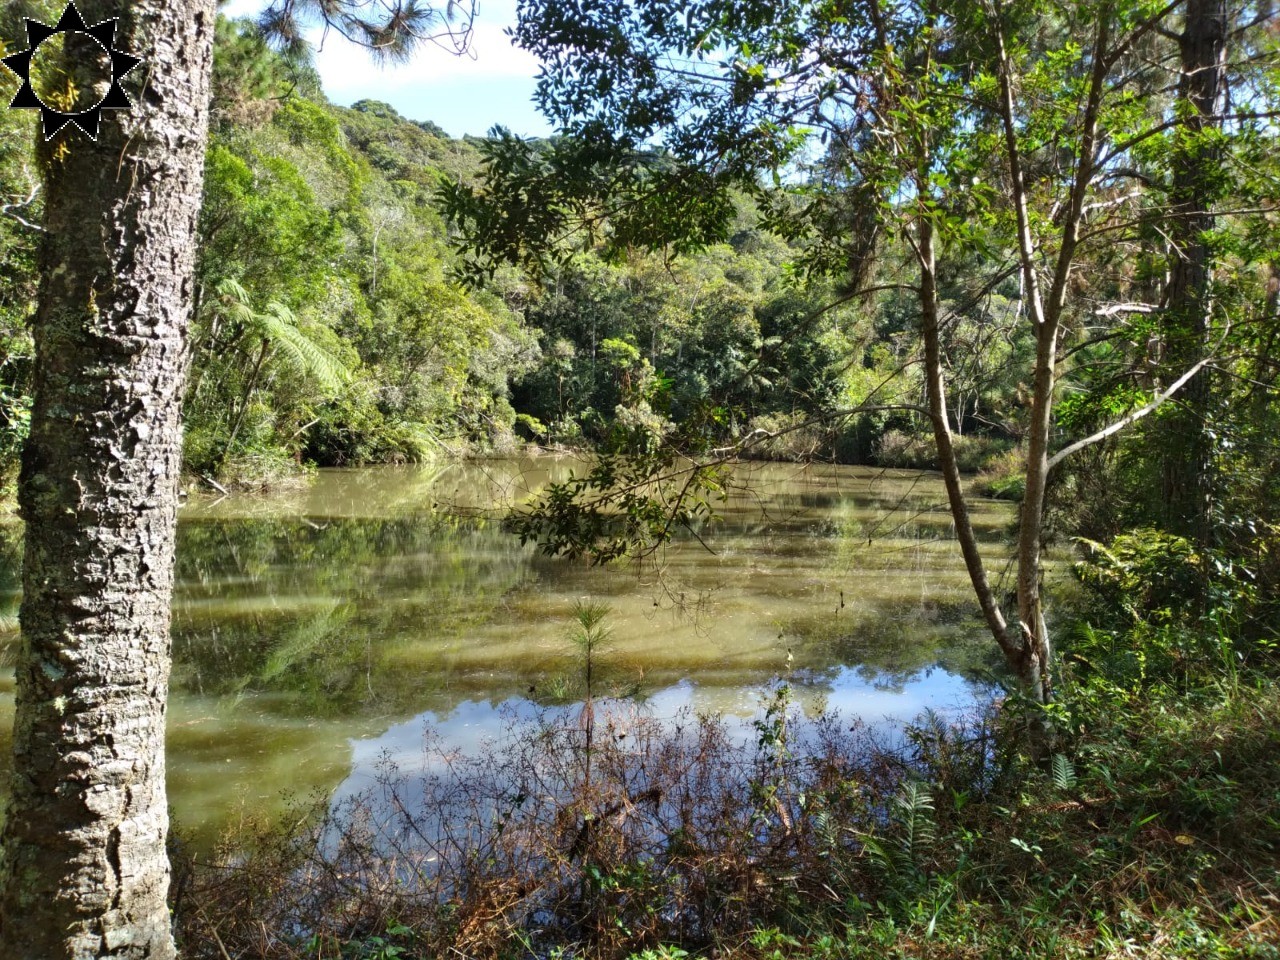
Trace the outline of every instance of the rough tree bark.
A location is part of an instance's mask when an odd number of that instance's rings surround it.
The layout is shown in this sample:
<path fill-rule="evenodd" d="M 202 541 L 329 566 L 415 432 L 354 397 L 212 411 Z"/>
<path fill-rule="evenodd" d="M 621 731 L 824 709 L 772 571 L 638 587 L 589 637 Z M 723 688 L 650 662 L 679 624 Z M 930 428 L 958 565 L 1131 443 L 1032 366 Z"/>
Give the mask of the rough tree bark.
<path fill-rule="evenodd" d="M 179 405 L 185 376 L 195 234 L 202 184 L 214 19 L 214 0 L 140 0 L 128 4 L 86 0 L 79 6 L 88 24 L 120 15 L 114 46 L 147 59 L 130 80 L 134 109 L 106 114 L 97 144 L 77 134 L 66 136 L 67 155 L 49 160 L 39 302 L 34 331 L 37 352 L 31 433 L 24 454 L 18 499 L 26 523 L 13 771 L 0 868 L 0 955 L 9 960 L 61 960 L 65 958 L 171 958 L 174 954 L 167 903 L 164 729 L 169 667 L 169 622 L 180 445 Z"/>
<path fill-rule="evenodd" d="M 1215 180 L 1219 178 L 1217 149 L 1205 142 L 1205 133 L 1217 126 L 1224 95 L 1228 16 L 1226 0 L 1187 0 L 1184 30 L 1179 40 L 1181 70 L 1178 87 L 1179 108 L 1187 113 L 1177 136 L 1171 186 L 1171 262 L 1163 316 L 1166 347 L 1164 368 L 1171 378 L 1206 358 L 1212 307 L 1213 252 L 1207 236 L 1214 227 Z M 1211 387 L 1209 375 L 1203 371 L 1185 387 L 1167 436 L 1176 440 L 1162 444 L 1162 482 L 1167 521 L 1171 528 L 1206 546 L 1210 540 L 1212 495 L 1212 444 L 1207 427 Z"/>

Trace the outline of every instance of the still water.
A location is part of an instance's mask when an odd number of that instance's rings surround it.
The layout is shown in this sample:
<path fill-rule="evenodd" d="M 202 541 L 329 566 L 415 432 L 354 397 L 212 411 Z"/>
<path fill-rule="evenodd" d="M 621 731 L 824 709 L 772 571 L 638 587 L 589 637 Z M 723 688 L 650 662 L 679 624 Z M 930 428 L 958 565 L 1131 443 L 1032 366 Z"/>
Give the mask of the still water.
<path fill-rule="evenodd" d="M 734 489 L 711 523 L 646 564 L 599 567 L 544 558 L 503 531 L 496 519 L 505 508 L 584 465 L 570 460 L 543 458 L 422 467 L 322 471 L 310 488 L 267 496 L 194 498 L 181 509 L 173 629 L 175 660 L 168 740 L 170 795 L 176 821 L 202 844 L 238 818 L 274 814 L 287 794 L 340 796 L 360 787 L 383 757 L 411 764 L 428 723 L 459 748 L 480 749 L 508 714 L 580 696 L 580 672 L 568 642 L 575 604 L 584 599 L 608 603 L 611 639 L 599 663 L 602 689 L 642 699 L 655 716 L 668 716 L 685 707 L 743 718 L 754 716 L 769 682 L 785 676 L 805 711 L 831 707 L 873 722 L 902 722 L 924 709 L 959 710 L 988 695 L 997 667 L 982 631 L 936 475 L 846 467 L 746 464 L 736 469 Z M 16 640 L 18 527 L 0 525 L 0 644 Z M 974 519 L 995 571 L 1002 569 L 1009 507 L 978 500 Z M 12 671 L 0 680 L 0 758 L 7 762 L 13 703 Z"/>

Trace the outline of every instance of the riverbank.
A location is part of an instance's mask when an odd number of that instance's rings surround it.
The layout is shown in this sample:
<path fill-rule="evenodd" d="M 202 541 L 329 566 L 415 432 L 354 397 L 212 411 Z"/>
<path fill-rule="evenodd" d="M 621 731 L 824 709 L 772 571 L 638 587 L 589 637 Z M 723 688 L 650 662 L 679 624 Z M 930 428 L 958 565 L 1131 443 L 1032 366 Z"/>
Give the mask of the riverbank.
<path fill-rule="evenodd" d="M 759 430 L 780 432 L 778 439 L 764 439 L 743 447 L 742 462 L 815 464 L 928 472 L 938 471 L 937 456 L 930 436 L 912 436 L 896 431 L 886 434 L 870 453 L 862 451 L 819 426 L 797 431 L 790 428 L 790 418 L 760 418 Z M 202 490 L 224 495 L 239 493 L 262 493 L 298 489 L 313 481 L 319 466 L 314 463 L 281 457 L 245 455 L 230 460 L 214 473 L 184 470 L 181 486 L 186 493 Z M 980 436 L 956 436 L 954 440 L 960 471 L 974 480 L 976 494 L 1015 501 L 1021 498 L 1020 482 L 1026 454 L 1011 442 Z M 426 465 L 475 462 L 497 459 L 525 459 L 552 458 L 590 460 L 600 453 L 592 444 L 516 442 L 496 450 L 462 442 L 438 448 L 435 456 L 416 462 Z M 402 458 L 389 461 L 351 464 L 352 468 L 406 465 Z"/>
<path fill-rule="evenodd" d="M 729 744 L 714 718 L 690 718 L 684 727 L 645 723 L 618 705 L 547 723 L 482 758 L 455 758 L 447 775 L 422 781 L 389 769 L 373 791 L 398 798 L 399 815 L 378 819 L 357 802 L 289 831 L 245 829 L 229 838 L 224 860 L 179 862 L 173 909 L 186 956 L 290 958 L 488 956 L 835 958 L 1119 958 L 1277 957 L 1277 851 L 1280 820 L 1280 704 L 1271 663 L 1178 663 L 1149 638 L 1082 630 L 1070 644 L 1056 712 L 1063 741 L 1050 766 L 1037 767 L 1022 752 L 1018 703 L 948 724 L 926 715 L 895 745 L 830 716 L 801 720 L 780 687 L 751 744 Z M 1154 668 L 1136 679 L 1130 667 L 1146 656 Z"/>

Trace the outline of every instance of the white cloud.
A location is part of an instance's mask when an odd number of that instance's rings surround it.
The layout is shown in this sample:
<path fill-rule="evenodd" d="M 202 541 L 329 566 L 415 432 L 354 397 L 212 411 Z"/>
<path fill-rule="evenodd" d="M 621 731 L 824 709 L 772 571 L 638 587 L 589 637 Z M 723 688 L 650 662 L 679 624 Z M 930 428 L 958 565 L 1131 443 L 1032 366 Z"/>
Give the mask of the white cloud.
<path fill-rule="evenodd" d="M 433 119 L 452 134 L 483 134 L 492 124 L 500 123 L 523 135 L 546 135 L 551 129 L 530 104 L 538 62 L 532 55 L 514 46 L 503 30 L 516 22 L 515 0 L 483 0 L 477 15 L 467 55 L 459 56 L 430 44 L 424 45 L 407 64 L 377 66 L 366 49 L 350 42 L 331 30 L 326 38 L 320 28 L 310 30 L 308 36 L 317 51 L 315 61 L 326 94 L 334 103 L 347 104 L 366 98 L 386 101 L 411 119 Z M 265 6 L 264 0 L 230 0 L 219 11 L 228 16 L 255 17 Z"/>
<path fill-rule="evenodd" d="M 259 0 L 231 0 L 220 7 L 218 12 L 230 18 L 253 17 L 263 8 L 264 4 Z"/>

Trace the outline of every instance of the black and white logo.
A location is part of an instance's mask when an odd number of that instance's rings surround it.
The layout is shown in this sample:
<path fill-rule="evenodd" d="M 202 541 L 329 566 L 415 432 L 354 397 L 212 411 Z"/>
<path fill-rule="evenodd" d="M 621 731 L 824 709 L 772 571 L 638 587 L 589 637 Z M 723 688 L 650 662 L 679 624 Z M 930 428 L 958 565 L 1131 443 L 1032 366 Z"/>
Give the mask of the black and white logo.
<path fill-rule="evenodd" d="M 133 106 L 118 82 L 143 60 L 113 47 L 118 18 L 109 18 L 91 26 L 86 25 L 74 2 L 69 1 L 56 25 L 52 26 L 25 17 L 28 49 L 2 58 L 0 62 L 23 80 L 22 85 L 10 103 L 11 108 L 41 110 L 42 130 L 46 142 L 67 125 L 72 124 L 96 142 L 103 110 L 127 110 Z M 58 109 L 44 102 L 32 87 L 31 76 L 32 60 L 41 45 L 57 35 L 74 33 L 84 34 L 105 51 L 110 63 L 110 85 L 105 95 L 96 103 L 86 109 L 73 112 Z"/>

